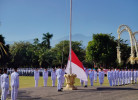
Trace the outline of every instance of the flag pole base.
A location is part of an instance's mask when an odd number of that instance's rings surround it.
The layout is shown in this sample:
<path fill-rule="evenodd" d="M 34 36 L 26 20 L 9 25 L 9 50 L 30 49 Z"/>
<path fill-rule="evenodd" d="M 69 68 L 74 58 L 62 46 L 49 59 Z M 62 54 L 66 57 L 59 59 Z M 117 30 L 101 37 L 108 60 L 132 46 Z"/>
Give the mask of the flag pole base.
<path fill-rule="evenodd" d="M 65 88 L 62 89 L 64 90 L 76 90 L 78 89 L 74 86 L 75 80 L 75 78 L 78 76 L 75 74 L 65 74 L 64 76 L 66 81 L 66 85 L 67 84 Z"/>

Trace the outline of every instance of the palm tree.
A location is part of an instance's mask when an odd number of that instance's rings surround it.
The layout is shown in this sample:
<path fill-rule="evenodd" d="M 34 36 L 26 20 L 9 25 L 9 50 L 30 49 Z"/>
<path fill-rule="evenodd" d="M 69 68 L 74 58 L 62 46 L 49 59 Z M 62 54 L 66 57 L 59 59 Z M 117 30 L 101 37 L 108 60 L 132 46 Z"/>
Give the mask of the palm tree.
<path fill-rule="evenodd" d="M 45 47 L 46 45 L 49 50 L 51 48 L 50 44 L 50 40 L 53 36 L 53 34 L 50 34 L 48 31 L 47 33 L 43 33 L 42 41 L 43 39 L 42 43 Z"/>
<path fill-rule="evenodd" d="M 2 57 L 3 53 L 7 55 L 8 55 L 6 50 L 5 47 L 6 47 L 5 44 L 4 38 L 1 34 L 0 36 L 0 59 Z"/>

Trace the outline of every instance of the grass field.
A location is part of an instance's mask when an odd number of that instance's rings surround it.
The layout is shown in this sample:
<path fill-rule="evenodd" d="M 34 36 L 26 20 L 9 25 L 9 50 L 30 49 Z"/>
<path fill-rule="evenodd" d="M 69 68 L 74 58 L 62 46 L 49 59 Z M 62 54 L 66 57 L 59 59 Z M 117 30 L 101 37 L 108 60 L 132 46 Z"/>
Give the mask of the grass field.
<path fill-rule="evenodd" d="M 19 88 L 30 88 L 35 86 L 35 84 L 34 77 L 30 76 L 20 76 L 19 79 L 19 84 L 20 84 Z M 38 82 L 39 87 L 42 87 L 43 85 L 43 79 L 41 76 L 39 79 L 39 84 Z M 107 78 L 107 77 L 104 78 L 104 82 L 103 86 L 109 86 L 109 84 Z M 76 78 L 75 82 L 75 86 L 81 86 L 80 81 L 80 80 Z M 51 77 L 49 77 L 47 83 L 48 86 L 52 86 L 52 82 Z M 100 86 L 99 81 L 99 79 L 97 79 L 97 83 L 94 82 L 94 86 Z M 88 86 L 90 86 L 90 80 L 88 80 Z M 56 80 L 56 84 L 57 86 L 57 82 Z"/>

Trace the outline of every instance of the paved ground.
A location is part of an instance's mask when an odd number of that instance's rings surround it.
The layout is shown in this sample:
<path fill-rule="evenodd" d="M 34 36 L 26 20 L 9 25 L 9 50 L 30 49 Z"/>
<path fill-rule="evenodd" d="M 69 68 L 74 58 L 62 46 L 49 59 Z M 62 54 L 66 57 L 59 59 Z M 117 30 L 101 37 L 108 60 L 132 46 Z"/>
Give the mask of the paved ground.
<path fill-rule="evenodd" d="M 33 88 L 19 89 L 19 91 L 18 100 L 138 100 L 138 84 L 134 85 L 130 85 L 123 87 L 125 86 L 111 87 L 90 87 L 90 86 L 87 88 L 82 87 L 78 87 L 77 86 L 78 90 L 69 91 L 57 92 L 56 87 L 43 87 Z M 10 99 L 10 94 L 9 97 Z"/>

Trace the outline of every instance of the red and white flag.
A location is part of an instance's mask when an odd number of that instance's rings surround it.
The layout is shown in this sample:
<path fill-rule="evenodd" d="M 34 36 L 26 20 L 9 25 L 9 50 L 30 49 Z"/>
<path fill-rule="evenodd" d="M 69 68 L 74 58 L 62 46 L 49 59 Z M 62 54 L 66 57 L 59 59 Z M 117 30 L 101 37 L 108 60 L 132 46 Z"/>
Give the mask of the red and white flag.
<path fill-rule="evenodd" d="M 76 77 L 84 81 L 88 81 L 86 74 L 84 70 L 84 68 L 82 62 L 81 62 L 73 51 L 72 49 L 71 52 L 71 64 L 72 70 L 72 74 L 76 74 L 78 76 Z M 69 57 L 67 66 L 65 72 L 69 74 L 70 72 L 70 57 Z"/>

